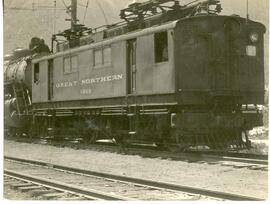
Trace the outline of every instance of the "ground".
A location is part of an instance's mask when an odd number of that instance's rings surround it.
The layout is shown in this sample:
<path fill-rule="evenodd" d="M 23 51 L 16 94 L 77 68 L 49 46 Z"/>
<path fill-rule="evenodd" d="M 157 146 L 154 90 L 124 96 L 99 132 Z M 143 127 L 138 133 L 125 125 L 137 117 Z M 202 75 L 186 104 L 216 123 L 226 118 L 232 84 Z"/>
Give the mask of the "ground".
<path fill-rule="evenodd" d="M 268 138 L 269 132 L 269 108 L 270 107 L 266 106 L 262 108 L 263 116 L 263 122 L 264 126 L 260 127 L 255 127 L 253 130 L 249 131 L 249 138 L 251 139 L 252 145 L 253 148 L 249 151 L 252 153 L 261 154 L 268 154 L 269 146 L 269 142 Z"/>
<path fill-rule="evenodd" d="M 26 193 L 22 193 L 17 190 L 14 190 L 9 187 L 4 187 L 4 198 L 8 200 L 19 200 L 17 201 L 21 200 L 19 201 L 24 200 L 37 200 L 37 198 L 30 197 L 32 196 Z"/>
<path fill-rule="evenodd" d="M 267 171 L 259 170 L 254 170 L 246 168 L 236 167 L 232 165 L 217 163 L 196 162 L 174 161 L 169 159 L 155 158 L 145 158 L 138 155 L 125 155 L 108 152 L 88 150 L 75 150 L 67 147 L 63 148 L 46 145 L 21 143 L 6 140 L 4 143 L 4 153 L 6 156 L 10 156 L 43 161 L 90 170 L 121 175 L 173 183 L 181 185 L 203 188 L 211 190 L 223 191 L 238 194 L 263 198 L 267 198 L 268 184 L 268 176 Z"/>

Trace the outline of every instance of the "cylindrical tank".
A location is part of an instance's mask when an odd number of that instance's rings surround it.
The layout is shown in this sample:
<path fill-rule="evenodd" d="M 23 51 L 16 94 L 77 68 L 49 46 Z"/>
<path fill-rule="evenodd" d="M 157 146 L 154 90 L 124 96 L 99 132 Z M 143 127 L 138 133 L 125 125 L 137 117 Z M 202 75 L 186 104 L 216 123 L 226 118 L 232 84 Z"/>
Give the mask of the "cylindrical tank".
<path fill-rule="evenodd" d="M 30 90 L 31 88 L 31 78 L 31 59 L 30 61 L 31 52 L 29 49 L 25 49 L 17 48 L 19 49 L 14 50 L 12 54 L 11 55 L 7 55 L 5 56 L 4 67 L 4 82 L 8 82 L 23 83 L 27 85 Z"/>
<path fill-rule="evenodd" d="M 29 49 L 23 49 L 19 48 L 14 50 L 12 54 L 5 56 L 4 61 L 4 92 L 5 96 L 4 107 L 4 121 L 5 129 L 20 128 L 20 129 L 26 126 L 27 121 L 24 116 L 26 113 L 27 107 L 26 109 L 24 100 L 28 100 L 28 93 L 31 93 L 31 87 L 32 71 L 31 58 L 32 54 Z"/>
<path fill-rule="evenodd" d="M 7 64 L 5 68 L 4 67 L 5 73 L 5 81 L 9 81 L 20 82 L 20 83 L 24 81 L 25 81 L 25 73 L 27 66 L 27 62 L 23 59 L 19 61 L 18 62 L 12 63 Z"/>

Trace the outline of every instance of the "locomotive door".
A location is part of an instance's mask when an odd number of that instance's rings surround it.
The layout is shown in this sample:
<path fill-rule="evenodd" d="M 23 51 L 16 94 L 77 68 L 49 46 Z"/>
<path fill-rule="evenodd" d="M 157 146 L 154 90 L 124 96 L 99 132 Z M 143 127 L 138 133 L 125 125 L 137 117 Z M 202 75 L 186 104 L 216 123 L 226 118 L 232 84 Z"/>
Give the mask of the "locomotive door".
<path fill-rule="evenodd" d="M 53 88 L 54 84 L 53 83 L 53 61 L 52 59 L 48 61 L 48 100 L 51 100 L 53 97 Z"/>
<path fill-rule="evenodd" d="M 132 39 L 127 41 L 127 93 L 130 94 L 134 93 L 136 90 L 136 39 Z"/>

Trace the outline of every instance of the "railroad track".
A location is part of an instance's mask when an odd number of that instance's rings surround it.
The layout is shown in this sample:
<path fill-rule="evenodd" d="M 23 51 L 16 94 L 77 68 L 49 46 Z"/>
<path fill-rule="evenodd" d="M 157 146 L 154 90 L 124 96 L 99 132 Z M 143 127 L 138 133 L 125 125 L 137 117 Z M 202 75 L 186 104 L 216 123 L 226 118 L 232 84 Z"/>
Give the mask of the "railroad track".
<path fill-rule="evenodd" d="M 246 167 L 250 169 L 259 170 L 263 170 L 268 171 L 268 155 L 262 155 L 247 153 L 232 152 L 216 151 L 207 151 L 191 150 L 184 152 L 173 152 L 165 150 L 159 149 L 157 147 L 144 145 L 133 145 L 126 148 L 120 153 L 129 154 L 136 154 L 148 157 L 158 157 L 164 159 L 170 159 L 182 161 L 196 162 L 196 161 L 209 163 L 214 164 L 215 162 L 218 164 L 223 163 L 226 165 L 230 165 L 228 162 L 232 162 L 231 163 L 231 166 L 242 167 Z M 78 149 L 91 149 L 99 151 L 107 151 L 117 153 L 119 153 L 119 147 L 113 143 L 105 142 L 98 142 L 94 144 L 88 144 L 74 143 L 66 141 L 43 140 L 35 141 L 44 144 L 59 146 L 65 146 Z M 239 163 L 241 165 L 235 165 L 235 163 Z"/>
<path fill-rule="evenodd" d="M 37 161 L 23 159 L 19 158 L 5 157 L 5 166 L 4 175 L 10 179 L 19 180 L 24 183 L 16 185 L 15 186 L 22 189 L 31 191 L 31 189 L 47 188 L 42 195 L 46 198 L 55 199 L 62 199 L 66 198 L 71 199 L 96 200 L 224 200 L 257 201 L 262 199 L 258 198 L 215 191 L 178 185 L 147 180 L 135 178 L 120 176 L 64 166 Z M 12 180 L 9 180 L 12 185 Z"/>
<path fill-rule="evenodd" d="M 96 200 L 99 199 L 93 196 L 90 196 L 84 193 L 79 193 L 79 189 L 73 190 L 64 184 L 59 185 L 61 184 L 56 185 L 54 182 L 36 177 L 24 175 L 17 172 L 11 171 L 4 171 L 4 183 L 5 187 L 9 187 L 12 189 L 18 190 L 22 192 L 23 193 L 29 193 L 32 197 L 36 197 L 37 199 L 41 199 L 46 200 L 44 199 L 67 200 Z"/>

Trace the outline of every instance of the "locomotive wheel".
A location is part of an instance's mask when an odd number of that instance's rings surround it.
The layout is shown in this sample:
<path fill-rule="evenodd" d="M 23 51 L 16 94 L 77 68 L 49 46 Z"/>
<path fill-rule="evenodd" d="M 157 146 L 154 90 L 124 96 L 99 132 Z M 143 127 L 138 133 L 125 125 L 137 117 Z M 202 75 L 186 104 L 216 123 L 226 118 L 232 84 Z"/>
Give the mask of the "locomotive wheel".
<path fill-rule="evenodd" d="M 15 137 L 16 135 L 16 129 L 12 127 L 10 127 L 9 129 L 8 127 L 7 136 Z"/>
<path fill-rule="evenodd" d="M 169 150 L 171 152 L 177 152 L 179 153 L 184 152 L 191 146 L 189 141 L 185 140 L 184 139 L 182 135 L 177 135 L 176 133 L 172 132 L 171 135 L 170 140 L 168 139 L 163 141 L 163 143 L 162 143 L 165 149 Z"/>
<path fill-rule="evenodd" d="M 99 132 L 97 131 L 93 131 L 90 138 L 89 142 L 90 144 L 94 144 L 97 140 L 99 136 Z"/>
<path fill-rule="evenodd" d="M 181 133 L 180 136 L 175 129 L 171 129 L 167 135 L 166 135 L 165 131 L 164 134 L 162 136 L 162 140 L 159 141 L 163 141 L 160 144 L 161 147 L 166 149 L 172 152 L 184 152 L 191 146 L 189 141 L 186 141 Z"/>
<path fill-rule="evenodd" d="M 83 137 L 84 142 L 88 144 L 94 144 L 97 140 L 99 136 L 99 132 L 95 130 L 86 130 L 86 132 Z"/>
<path fill-rule="evenodd" d="M 113 137 L 113 139 L 115 142 L 120 148 L 120 153 L 127 153 L 127 148 L 129 144 L 130 146 L 130 144 L 127 137 L 129 136 L 126 134 L 120 133 L 122 134 L 118 133 L 120 134 L 115 134 Z"/>
<path fill-rule="evenodd" d="M 155 146 L 156 145 L 158 149 L 165 149 L 166 147 L 166 146 L 163 141 L 157 141 L 159 142 L 155 142 Z"/>

